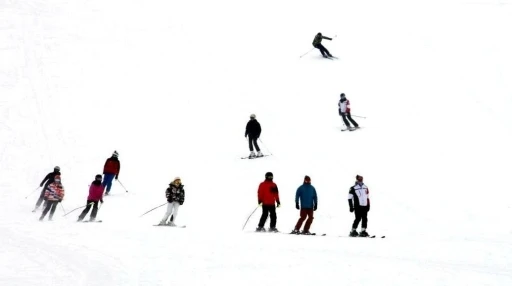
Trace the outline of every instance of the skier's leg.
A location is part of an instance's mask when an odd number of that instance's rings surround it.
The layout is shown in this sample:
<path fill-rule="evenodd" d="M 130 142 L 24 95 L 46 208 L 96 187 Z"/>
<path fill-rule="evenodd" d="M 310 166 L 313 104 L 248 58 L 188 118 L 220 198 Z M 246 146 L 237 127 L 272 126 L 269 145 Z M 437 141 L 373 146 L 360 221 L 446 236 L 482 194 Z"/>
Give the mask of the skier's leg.
<path fill-rule="evenodd" d="M 167 206 L 167 210 L 163 218 L 161 219 L 160 224 L 165 224 L 167 220 L 172 213 L 173 208 L 172 203 L 168 203 Z"/>
<path fill-rule="evenodd" d="M 178 213 L 178 212 L 180 205 L 178 202 L 173 202 L 172 205 L 173 206 L 172 208 L 172 212 L 173 220 L 171 221 L 176 221 L 176 220 Z"/>
<path fill-rule="evenodd" d="M 270 218 L 270 228 L 275 228 L 276 226 L 277 221 L 276 208 L 275 206 L 269 206 Z"/>
<path fill-rule="evenodd" d="M 297 222 L 295 226 L 295 230 L 300 230 L 304 221 L 306 220 L 307 214 L 305 209 L 301 209 L 300 212 L 300 217 Z"/>
<path fill-rule="evenodd" d="M 368 219 L 367 216 L 368 212 L 368 208 L 367 207 L 363 207 L 365 208 L 361 210 L 362 225 L 362 229 L 365 230 L 366 230 L 367 226 Z"/>
<path fill-rule="evenodd" d="M 48 201 L 48 205 L 52 206 L 51 207 L 50 213 L 49 216 L 49 220 L 52 220 L 52 218 L 56 210 L 57 206 L 60 203 L 57 201 Z"/>
<path fill-rule="evenodd" d="M 326 56 L 323 45 L 319 44 L 314 47 L 317 48 L 321 53 L 323 57 L 327 57 Z"/>
<path fill-rule="evenodd" d="M 98 209 L 98 207 L 99 201 L 91 201 L 94 203 L 92 207 L 92 211 L 90 217 L 90 221 L 94 221 L 97 215 Z"/>
<path fill-rule="evenodd" d="M 304 229 L 304 233 L 305 232 L 309 231 L 310 228 L 314 218 L 313 213 L 314 215 L 314 213 L 313 209 L 308 209 L 307 208 L 306 213 L 308 217 L 308 218 L 305 225 Z"/>
<path fill-rule="evenodd" d="M 92 202 L 88 200 L 87 203 L 86 207 L 79 216 L 78 219 L 78 221 L 82 221 L 85 217 L 89 211 L 91 207 L 90 203 Z"/>
<path fill-rule="evenodd" d="M 45 186 L 42 190 L 38 199 L 35 206 L 35 209 L 39 208 L 39 207 L 43 201 L 44 200 L 44 196 L 46 188 L 46 184 Z"/>
<path fill-rule="evenodd" d="M 42 214 L 41 215 L 39 220 L 43 220 L 46 215 L 50 209 L 51 208 L 51 204 L 48 202 L 43 210 Z"/>
<path fill-rule="evenodd" d="M 249 143 L 249 148 L 252 153 L 254 151 L 253 144 L 253 140 L 251 136 L 250 135 L 248 139 Z"/>
<path fill-rule="evenodd" d="M 346 115 L 347 114 L 343 113 L 341 115 L 343 121 L 347 128 L 350 128 L 351 126 L 348 120 L 347 119 Z"/>
<path fill-rule="evenodd" d="M 346 115 L 348 119 L 356 128 L 359 127 L 358 123 L 352 118 L 350 112 L 347 112 Z"/>
<path fill-rule="evenodd" d="M 355 215 L 355 219 L 353 223 L 352 227 L 354 230 L 357 229 L 360 222 L 362 218 L 360 208 L 358 207 L 356 207 L 354 211 Z"/>
<path fill-rule="evenodd" d="M 255 148 L 257 152 L 260 152 L 260 149 L 257 142 L 258 139 L 256 138 L 251 139 L 253 140 L 253 143 Z"/>
<path fill-rule="evenodd" d="M 104 175 L 104 178 L 102 184 L 105 188 L 106 186 L 106 194 L 108 194 L 109 193 L 112 186 L 112 182 L 115 176 L 115 174 L 112 174 L 108 173 Z"/>
<path fill-rule="evenodd" d="M 258 226 L 259 228 L 263 228 L 267 219 L 267 218 L 269 214 L 269 210 L 268 206 L 263 205 L 262 208 L 262 214 L 260 218 L 260 220 Z"/>

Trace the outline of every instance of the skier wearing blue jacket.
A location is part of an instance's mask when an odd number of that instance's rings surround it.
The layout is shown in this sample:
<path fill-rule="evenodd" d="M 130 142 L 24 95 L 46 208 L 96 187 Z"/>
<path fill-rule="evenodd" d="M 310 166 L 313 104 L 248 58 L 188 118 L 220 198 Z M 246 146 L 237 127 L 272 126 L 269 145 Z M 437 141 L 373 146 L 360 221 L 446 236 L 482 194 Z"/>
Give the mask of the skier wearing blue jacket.
<path fill-rule="evenodd" d="M 297 189 L 295 198 L 296 208 L 300 210 L 300 217 L 296 224 L 295 229 L 291 232 L 294 234 L 301 234 L 310 235 L 309 230 L 314 219 L 313 214 L 317 209 L 318 204 L 318 200 L 316 190 L 311 184 L 311 179 L 309 176 L 305 176 L 303 184 Z M 299 231 L 305 219 L 306 221 L 304 228 L 302 232 Z"/>

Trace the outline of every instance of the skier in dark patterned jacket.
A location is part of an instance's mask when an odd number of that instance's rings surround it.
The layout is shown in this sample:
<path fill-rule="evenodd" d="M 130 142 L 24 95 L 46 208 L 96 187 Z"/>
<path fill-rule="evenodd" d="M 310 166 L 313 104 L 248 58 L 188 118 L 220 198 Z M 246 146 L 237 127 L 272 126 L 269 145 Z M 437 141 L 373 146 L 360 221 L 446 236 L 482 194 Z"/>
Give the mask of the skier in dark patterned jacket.
<path fill-rule="evenodd" d="M 40 187 L 42 187 L 42 189 L 39 197 L 37 201 L 34 210 L 31 212 L 36 212 L 36 211 L 40 206 L 44 199 L 46 206 L 45 194 L 47 187 L 54 182 L 54 179 L 56 175 L 61 175 L 59 166 L 55 166 L 53 172 L 48 173 L 45 178 L 44 178 L 40 184 Z"/>
<path fill-rule="evenodd" d="M 323 36 L 320 32 L 315 36 L 313 43 L 312 43 L 315 48 L 319 49 L 321 53 L 324 58 L 333 57 L 327 49 L 321 44 L 322 40 L 322 39 L 331 40 L 333 39 L 331 38 Z"/>
<path fill-rule="evenodd" d="M 184 204 L 185 198 L 185 194 L 184 185 L 182 185 L 180 177 L 176 177 L 166 190 L 166 196 L 168 204 L 167 205 L 167 210 L 164 216 L 158 225 L 165 225 L 176 226 L 174 222 L 177 218 L 179 207 Z M 170 217 L 169 223 L 166 222 Z"/>
<path fill-rule="evenodd" d="M 259 157 L 263 156 L 257 143 L 257 141 L 259 138 L 261 134 L 261 127 L 260 123 L 256 120 L 256 116 L 255 114 L 251 114 L 250 116 L 250 120 L 248 122 L 246 126 L 245 137 L 248 137 L 250 153 L 249 158 Z M 258 153 L 256 155 L 254 152 L 254 147 Z"/>
<path fill-rule="evenodd" d="M 363 182 L 363 177 L 357 174 L 355 185 L 350 188 L 348 198 L 350 212 L 355 212 L 355 219 L 353 223 L 351 233 L 350 231 L 350 236 L 360 236 L 367 237 L 368 233 L 366 232 L 367 224 L 367 215 L 370 210 L 370 206 L 369 191 L 367 186 Z M 358 235 L 357 231 L 357 227 L 362 219 L 362 224 L 361 231 Z"/>

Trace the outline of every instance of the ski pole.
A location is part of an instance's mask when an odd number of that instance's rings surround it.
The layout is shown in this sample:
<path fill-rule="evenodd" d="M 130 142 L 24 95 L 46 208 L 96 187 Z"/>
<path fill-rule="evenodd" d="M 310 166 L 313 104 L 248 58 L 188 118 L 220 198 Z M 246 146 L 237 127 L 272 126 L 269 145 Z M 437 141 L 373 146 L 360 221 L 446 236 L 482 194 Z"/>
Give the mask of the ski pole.
<path fill-rule="evenodd" d="M 164 204 L 158 206 L 144 213 L 139 217 L 141 217 L 150 212 L 154 210 L 167 204 L 168 203 L 164 203 Z"/>
<path fill-rule="evenodd" d="M 301 58 L 309 53 L 315 49 L 313 48 L 304 54 L 299 57 Z"/>
<path fill-rule="evenodd" d="M 128 191 L 124 186 L 119 180 L 116 181 L 124 188 L 127 193 Z"/>
<path fill-rule="evenodd" d="M 38 187 L 30 193 L 25 197 L 25 199 L 29 198 L 27 197 L 33 194 L 35 192 L 40 188 L 42 187 Z"/>
<path fill-rule="evenodd" d="M 259 204 L 249 216 L 246 221 L 242 229 L 242 231 L 243 231 L 249 220 L 259 207 Z"/>
<path fill-rule="evenodd" d="M 81 208 L 87 207 L 89 205 L 95 204 L 92 202 L 89 204 L 87 204 L 83 206 L 78 207 L 65 214 L 64 216 L 66 216 L 71 213 L 75 211 L 76 210 L 80 209 Z"/>
<path fill-rule="evenodd" d="M 272 152 L 268 149 L 268 147 L 264 144 L 262 140 L 258 138 L 260 142 L 263 146 L 266 150 L 267 148 L 267 150 L 270 154 L 271 155 L 273 156 Z"/>
<path fill-rule="evenodd" d="M 366 117 L 355 115 L 350 115 L 354 117 L 366 119 Z"/>
<path fill-rule="evenodd" d="M 66 212 L 63 206 L 62 202 L 58 203 L 60 204 L 62 209 L 65 214 Z"/>

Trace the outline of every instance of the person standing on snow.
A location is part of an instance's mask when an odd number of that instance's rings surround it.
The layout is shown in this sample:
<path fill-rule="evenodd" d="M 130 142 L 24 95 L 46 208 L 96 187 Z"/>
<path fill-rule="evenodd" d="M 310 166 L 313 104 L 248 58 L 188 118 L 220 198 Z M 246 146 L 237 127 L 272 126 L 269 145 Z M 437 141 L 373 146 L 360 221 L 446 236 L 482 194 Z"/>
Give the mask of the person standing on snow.
<path fill-rule="evenodd" d="M 301 234 L 310 235 L 309 230 L 314 219 L 313 214 L 317 209 L 318 204 L 318 200 L 316 190 L 311 184 L 311 179 L 309 176 L 305 176 L 303 184 L 297 189 L 295 199 L 296 209 L 300 210 L 300 217 L 296 224 L 295 229 L 291 232 L 294 234 Z M 307 217 L 307 220 L 302 233 L 299 232 L 302 225 Z"/>
<path fill-rule="evenodd" d="M 323 57 L 326 58 L 333 57 L 330 53 L 321 43 L 323 39 L 330 40 L 332 40 L 332 38 L 327 37 L 323 36 L 320 32 L 315 36 L 313 43 L 312 43 L 315 48 L 319 49 Z"/>
<path fill-rule="evenodd" d="M 344 93 L 341 93 L 340 98 L 338 105 L 339 109 L 339 114 L 342 118 L 343 121 L 347 128 L 347 129 L 352 130 L 358 129 L 359 127 L 358 123 L 354 120 L 352 119 L 350 111 L 350 103 L 348 99 L 346 97 Z M 354 128 L 351 127 L 350 123 L 354 124 Z"/>
<path fill-rule="evenodd" d="M 166 190 L 166 196 L 168 204 L 167 205 L 167 210 L 164 216 L 158 225 L 164 225 L 177 226 L 174 222 L 177 217 L 179 208 L 184 202 L 185 198 L 185 194 L 184 185 L 182 185 L 180 177 L 176 177 Z M 170 218 L 169 224 L 166 222 Z"/>
<path fill-rule="evenodd" d="M 112 186 L 112 182 L 114 178 L 117 180 L 119 175 L 120 169 L 120 162 L 118 158 L 118 152 L 114 151 L 111 157 L 107 159 L 104 166 L 103 173 L 104 176 L 102 185 L 105 187 L 106 185 L 106 191 L 105 195 L 108 195 L 110 191 Z"/>
<path fill-rule="evenodd" d="M 265 231 L 264 226 L 270 213 L 270 225 L 269 232 L 278 232 L 276 225 L 277 221 L 276 208 L 276 202 L 278 207 L 280 207 L 280 201 L 279 196 L 278 189 L 277 185 L 273 181 L 273 175 L 270 171 L 265 174 L 265 181 L 261 182 L 258 189 L 258 203 L 262 208 L 262 214 L 256 231 L 260 232 Z"/>
<path fill-rule="evenodd" d="M 99 202 L 103 203 L 103 193 L 105 188 L 102 184 L 102 175 L 99 174 L 95 176 L 95 180 L 91 183 L 87 200 L 87 204 L 85 208 L 78 218 L 78 222 L 82 221 L 88 213 L 92 206 L 92 210 L 89 221 L 94 221 L 97 215 Z"/>
<path fill-rule="evenodd" d="M 45 200 L 47 201 L 46 206 L 43 211 L 39 220 L 42 221 L 48 212 L 50 210 L 49 219 L 51 221 L 55 211 L 58 203 L 59 203 L 63 200 L 65 192 L 61 180 L 60 175 L 56 175 L 54 178 L 54 182 L 48 185 L 45 192 Z"/>
<path fill-rule="evenodd" d="M 367 215 L 370 210 L 370 206 L 369 191 L 367 186 L 363 182 L 363 177 L 357 174 L 355 185 L 350 188 L 349 193 L 348 199 L 350 211 L 355 213 L 355 219 L 352 226 L 352 229 L 349 235 L 354 237 L 355 236 L 359 236 L 366 237 L 369 235 L 366 231 L 367 225 Z M 362 219 L 362 224 L 361 231 L 358 235 L 357 231 L 357 227 Z"/>
<path fill-rule="evenodd" d="M 53 172 L 48 173 L 45 178 L 41 181 L 40 186 L 42 189 L 39 197 L 37 201 L 34 210 L 31 212 L 37 212 L 35 211 L 39 208 L 45 197 L 45 193 L 48 186 L 50 184 L 54 182 L 54 177 L 57 175 L 61 175 L 59 166 L 55 166 Z"/>
<path fill-rule="evenodd" d="M 256 116 L 255 114 L 251 114 L 250 116 L 250 120 L 248 122 L 246 126 L 245 137 L 249 139 L 249 145 L 250 153 L 249 158 L 259 157 L 263 156 L 257 143 L 258 138 L 259 139 L 261 132 L 261 127 L 260 123 L 256 120 Z M 254 152 L 254 147 L 258 153 L 256 155 Z"/>

